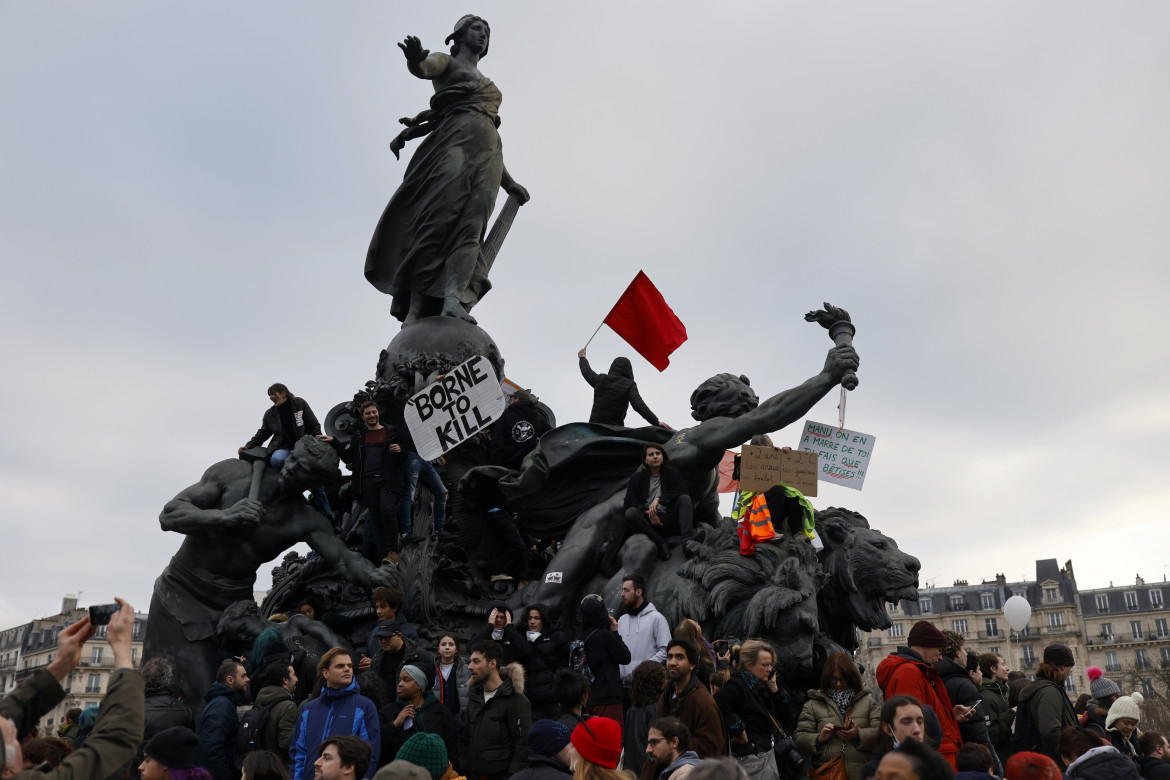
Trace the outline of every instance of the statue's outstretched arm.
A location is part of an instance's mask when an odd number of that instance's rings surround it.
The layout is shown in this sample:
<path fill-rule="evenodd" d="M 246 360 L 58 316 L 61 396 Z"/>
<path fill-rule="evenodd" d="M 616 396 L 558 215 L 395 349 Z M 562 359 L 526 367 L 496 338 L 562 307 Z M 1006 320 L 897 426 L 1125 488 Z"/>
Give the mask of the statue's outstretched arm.
<path fill-rule="evenodd" d="M 331 568 L 350 582 L 364 586 L 369 585 L 377 570 L 372 563 L 359 554 L 352 551 L 335 535 L 324 516 L 319 515 L 321 527 L 312 531 L 305 540 L 310 547 L 320 555 Z"/>
<path fill-rule="evenodd" d="M 208 470 L 200 482 L 185 489 L 164 506 L 159 518 L 162 530 L 186 534 L 216 528 L 232 528 L 240 525 L 260 522 L 264 513 L 264 506 L 259 500 L 244 498 L 225 510 L 220 508 L 224 483 Z"/>
<path fill-rule="evenodd" d="M 432 53 L 423 47 L 420 40 L 417 36 L 408 36 L 403 42 L 398 44 L 406 59 L 409 72 L 418 78 L 432 80 L 441 76 L 448 66 L 450 59 L 450 55 L 440 52 Z"/>
<path fill-rule="evenodd" d="M 784 391 L 761 402 L 756 409 L 737 418 L 716 418 L 703 423 L 692 430 L 687 437 L 690 443 L 702 450 L 724 450 L 738 447 L 754 435 L 774 432 L 800 419 L 848 373 L 857 369 L 859 361 L 856 351 L 851 347 L 835 347 L 829 351 L 823 370 L 797 387 Z"/>

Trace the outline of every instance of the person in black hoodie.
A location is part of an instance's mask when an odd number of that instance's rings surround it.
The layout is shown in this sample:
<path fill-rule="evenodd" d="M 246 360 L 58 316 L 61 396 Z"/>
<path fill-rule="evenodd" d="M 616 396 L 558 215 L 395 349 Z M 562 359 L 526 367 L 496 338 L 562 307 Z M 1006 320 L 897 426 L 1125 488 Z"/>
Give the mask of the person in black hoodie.
<path fill-rule="evenodd" d="M 518 390 L 510 397 L 507 407 L 497 422 L 493 424 L 490 454 L 492 463 L 511 469 L 519 469 L 525 456 L 534 448 L 543 434 L 551 430 L 552 426 L 544 412 L 536 405 L 537 397 L 527 390 Z"/>
<path fill-rule="evenodd" d="M 222 663 L 216 673 L 216 680 L 204 695 L 205 704 L 198 725 L 199 740 L 197 765 L 207 770 L 214 780 L 233 780 L 235 773 L 235 744 L 239 721 L 236 708 L 245 703 L 243 693 L 247 688 L 248 678 L 244 666 L 232 660 Z"/>
<path fill-rule="evenodd" d="M 381 424 L 379 407 L 372 399 L 361 403 L 360 410 L 365 427 L 355 433 L 347 443 L 343 444 L 330 436 L 317 437 L 333 446 L 351 470 L 355 492 L 368 509 L 363 535 L 362 554 L 377 566 L 385 559 L 396 565 L 401 542 L 398 527 L 398 506 L 406 486 L 405 457 L 395 427 Z"/>
<path fill-rule="evenodd" d="M 586 349 L 578 351 L 579 365 L 582 375 L 594 390 L 594 397 L 589 422 L 624 427 L 625 416 L 630 405 L 651 424 L 669 428 L 670 426 L 660 421 L 656 415 L 649 409 L 640 396 L 629 359 L 624 357 L 615 358 L 611 365 L 608 373 L 600 375 L 593 372 L 586 357 Z"/>
<path fill-rule="evenodd" d="M 600 596 L 588 595 L 582 601 L 580 607 L 582 629 L 578 637 L 583 643 L 586 659 L 594 678 L 591 686 L 589 700 L 585 710 L 591 716 L 601 716 L 610 718 L 624 725 L 623 692 L 619 666 L 631 662 L 631 653 L 618 632 L 617 622 L 608 612 Z"/>

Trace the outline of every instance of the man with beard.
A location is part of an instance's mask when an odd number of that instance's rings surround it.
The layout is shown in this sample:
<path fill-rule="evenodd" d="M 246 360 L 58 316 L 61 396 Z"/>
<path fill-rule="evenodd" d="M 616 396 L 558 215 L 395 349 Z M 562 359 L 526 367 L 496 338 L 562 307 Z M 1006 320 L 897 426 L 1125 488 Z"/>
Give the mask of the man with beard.
<path fill-rule="evenodd" d="M 702 760 L 696 752 L 690 749 L 688 728 L 678 719 L 671 717 L 660 717 L 651 722 L 647 740 L 647 759 L 642 775 L 653 780 L 680 780 L 688 775 L 693 767 Z"/>
<path fill-rule="evenodd" d="M 523 695 L 524 670 L 518 663 L 500 668 L 501 651 L 497 642 L 486 640 L 473 645 L 468 666 L 471 676 L 467 706 L 463 713 L 462 728 L 460 736 L 463 755 L 460 770 L 467 778 L 486 778 L 490 780 L 501 780 L 515 774 L 525 767 L 529 752 L 527 737 L 532 725 L 529 701 Z"/>
<path fill-rule="evenodd" d="M 721 712 L 712 695 L 706 687 L 702 685 L 694 671 L 698 663 L 698 648 L 687 639 L 675 638 L 669 642 L 667 649 L 666 668 L 669 683 L 657 706 L 657 717 L 675 719 L 681 722 L 690 736 L 690 748 L 701 758 L 712 758 L 728 753 Z M 653 770 L 643 768 L 643 780 L 651 780 L 656 772 L 660 772 L 664 767 L 660 766 Z"/>
<path fill-rule="evenodd" d="M 169 657 L 175 669 L 175 682 L 188 691 L 206 690 L 222 657 L 216 638 L 216 625 L 223 611 L 234 602 L 252 599 L 257 569 L 299 542 L 305 542 L 324 559 L 325 565 L 352 583 L 367 587 L 394 584 L 388 575 L 348 548 L 335 535 L 331 523 L 304 499 L 304 490 L 337 477 L 337 454 L 327 445 L 307 435 L 297 442 L 279 474 L 268 467 L 255 471 L 243 460 L 223 460 L 209 467 L 198 483 L 183 490 L 165 506 L 160 516 L 161 529 L 186 535 L 184 541 L 155 583 L 144 647 L 144 658 Z M 248 498 L 254 478 L 259 498 Z"/>
<path fill-rule="evenodd" d="M 207 704 L 203 709 L 198 725 L 199 740 L 197 765 L 206 769 L 214 780 L 233 780 L 235 763 L 235 746 L 239 722 L 236 708 L 244 704 L 249 679 L 243 665 L 233 660 L 222 663 L 216 674 L 216 681 L 203 696 Z"/>

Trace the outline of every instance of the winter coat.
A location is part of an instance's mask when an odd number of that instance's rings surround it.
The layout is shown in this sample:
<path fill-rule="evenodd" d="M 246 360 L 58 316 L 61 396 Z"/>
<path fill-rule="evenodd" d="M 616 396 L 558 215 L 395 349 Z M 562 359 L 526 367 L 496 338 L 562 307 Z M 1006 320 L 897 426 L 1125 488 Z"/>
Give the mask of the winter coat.
<path fill-rule="evenodd" d="M 323 687 L 318 697 L 301 705 L 289 752 L 292 780 L 312 780 L 314 772 L 313 767 L 321 742 L 330 736 L 349 735 L 359 736 L 369 743 L 372 751 L 369 768 L 365 776 L 371 779 L 379 765 L 380 743 L 380 728 L 378 714 L 373 703 L 360 694 L 360 689 L 355 679 L 347 687 L 340 689 Z"/>
<path fill-rule="evenodd" d="M 500 669 L 502 683 L 490 700 L 485 700 L 483 684 L 470 687 L 467 705 L 462 717 L 460 771 L 469 778 L 490 777 L 515 774 L 525 767 L 530 752 L 527 737 L 532 724 L 529 702 L 524 695 L 524 674 L 522 664 L 511 664 Z"/>
<path fill-rule="evenodd" d="M 988 736 L 1001 762 L 1005 762 L 1011 754 L 1010 744 L 1015 713 L 1009 705 L 1007 687 L 1003 683 L 994 680 L 981 684 L 979 691 L 983 702 L 982 711 L 987 719 Z"/>
<path fill-rule="evenodd" d="M 100 704 L 100 715 L 92 732 L 82 747 L 71 753 L 57 769 L 29 768 L 14 774 L 20 780 L 86 780 L 111 777 L 130 761 L 139 745 L 143 729 L 144 679 L 135 671 L 120 668 L 111 676 L 108 689 Z M 0 716 L 10 718 L 16 724 L 20 738 L 26 736 L 41 718 L 65 697 L 65 691 L 46 669 L 41 669 L 20 682 L 15 689 L 0 701 Z"/>
<path fill-rule="evenodd" d="M 1042 677 L 1037 678 L 1020 693 L 1017 709 L 1017 718 L 1023 709 L 1027 709 L 1031 722 L 1039 737 L 1039 744 L 1027 745 L 1023 747 L 1045 754 L 1057 762 L 1058 766 L 1063 766 L 1057 747 L 1061 731 L 1065 726 L 1077 726 L 1077 718 L 1063 686 Z M 1017 719 L 1017 730 L 1020 725 Z"/>
<path fill-rule="evenodd" d="M 1163 759 L 1149 756 L 1142 756 L 1137 759 L 1137 764 L 1141 777 L 1145 780 L 1170 780 L 1170 763 Z"/>
<path fill-rule="evenodd" d="M 542 632 L 534 641 L 530 642 L 531 660 L 526 666 L 526 695 L 530 702 L 555 702 L 555 692 L 553 686 L 553 676 L 556 670 L 567 666 L 568 654 L 568 642 L 560 631 Z M 526 634 L 520 634 L 526 639 Z"/>
<path fill-rule="evenodd" d="M 1087 751 L 1070 764 L 1064 774 L 1065 780 L 1141 780 L 1136 763 L 1119 752 L 1113 746 L 1099 746 Z"/>
<path fill-rule="evenodd" d="M 981 700 L 978 689 L 966 669 L 953 660 L 943 657 L 938 663 L 937 670 L 942 678 L 952 705 L 959 704 L 970 706 Z M 963 744 L 971 742 L 982 744 L 994 751 L 989 735 L 986 718 L 981 705 L 967 722 L 959 723 L 959 728 Z"/>
<path fill-rule="evenodd" d="M 205 704 L 198 723 L 199 743 L 197 749 L 196 765 L 205 768 L 215 780 L 233 780 L 235 773 L 235 745 L 239 724 L 236 707 L 245 704 L 241 694 L 225 683 L 215 681 L 204 695 Z"/>
<path fill-rule="evenodd" d="M 383 424 L 387 431 L 385 449 L 382 454 L 383 464 L 382 479 L 388 490 L 393 493 L 403 493 L 406 487 L 405 470 L 406 457 L 403 451 L 395 453 L 390 450 L 390 445 L 397 444 L 401 447 L 401 437 L 396 428 Z M 352 483 L 357 495 L 361 496 L 363 475 L 364 447 L 365 438 L 369 431 L 367 427 L 361 427 L 346 444 L 334 439 L 329 442 L 349 468 L 352 475 Z"/>
<path fill-rule="evenodd" d="M 920 702 L 933 708 L 942 729 L 942 740 L 937 750 L 954 768 L 956 764 L 956 755 L 962 741 L 960 732 L 945 685 L 937 671 L 923 661 L 920 655 L 907 647 L 899 646 L 896 652 L 883 659 L 875 672 L 885 700 L 897 695 L 912 695 Z"/>
<path fill-rule="evenodd" d="M 845 719 L 836 703 L 821 689 L 808 690 L 808 699 L 803 706 L 793 735 L 798 751 L 811 759 L 810 768 L 816 768 L 839 756 L 844 755 L 846 772 L 849 780 L 859 780 L 862 766 L 867 762 L 877 744 L 880 733 L 880 706 L 867 689 L 855 693 L 848 708 L 848 716 L 858 728 L 858 738 L 843 744 L 841 739 L 834 737 L 818 749 L 817 741 L 823 727 L 829 723 L 839 726 L 845 726 Z"/>
<path fill-rule="evenodd" d="M 620 673 L 621 664 L 630 664 L 632 655 L 619 632 L 610 630 L 607 616 L 606 621 L 582 630 L 578 638 L 584 641 L 584 648 L 589 667 L 595 677 L 591 687 L 589 701 L 590 705 L 607 705 L 623 703 L 623 690 Z"/>
<path fill-rule="evenodd" d="M 659 701 L 656 717 L 676 717 L 686 726 L 690 734 L 690 747 L 702 758 L 711 758 L 727 754 L 726 732 L 719 706 L 708 689 L 702 685 L 697 676 L 692 674 L 689 682 L 680 694 L 676 695 L 674 684 L 668 680 L 667 687 Z"/>
<path fill-rule="evenodd" d="M 578 362 L 583 377 L 594 389 L 594 399 L 589 419 L 590 423 L 624 426 L 625 417 L 630 404 L 651 425 L 659 425 L 659 419 L 646 405 L 639 394 L 637 386 L 633 378 L 632 366 L 628 358 L 620 357 L 614 359 L 607 374 L 598 375 L 592 370 L 586 357 L 581 357 Z"/>
<path fill-rule="evenodd" d="M 751 673 L 735 669 L 727 682 L 713 698 L 720 709 L 729 736 L 733 738 L 746 732 L 749 742 L 742 744 L 730 739 L 731 754 L 736 758 L 756 755 L 772 749 L 780 712 L 787 697 L 781 688 L 776 694 L 769 691 L 765 683 L 753 679 L 750 683 L 746 676 Z"/>
<path fill-rule="evenodd" d="M 262 688 L 256 696 L 254 705 L 268 708 L 269 712 L 268 719 L 259 740 L 260 747 L 282 756 L 288 754 L 297 720 L 298 707 L 291 692 L 279 685 L 270 685 Z"/>
<path fill-rule="evenodd" d="M 624 749 L 623 768 L 640 776 L 647 762 L 646 754 L 649 725 L 657 716 L 659 702 L 652 702 L 643 706 L 630 705 L 624 710 L 625 719 L 623 733 L 623 743 Z M 567 724 L 572 730 L 576 724 Z"/>
<path fill-rule="evenodd" d="M 166 688 L 150 688 L 146 690 L 144 713 L 145 724 L 143 737 L 139 749 L 131 763 L 131 773 L 134 778 L 139 776 L 138 767 L 143 759 L 145 744 L 154 736 L 162 731 L 175 726 L 181 726 L 195 731 L 195 724 L 191 709 L 181 702 Z"/>
<path fill-rule="evenodd" d="M 635 613 L 625 613 L 618 618 L 618 631 L 630 654 L 629 661 L 621 665 L 619 672 L 623 686 L 628 688 L 631 683 L 634 668 L 643 661 L 649 660 L 665 663 L 667 646 L 673 637 L 665 617 L 659 613 L 651 602 L 644 602 L 642 608 Z"/>
<path fill-rule="evenodd" d="M 453 715 L 433 693 L 427 692 L 409 728 L 405 724 L 400 728 L 394 725 L 395 720 L 407 705 L 405 700 L 398 698 L 384 706 L 380 712 L 381 738 L 381 763 L 385 764 L 393 760 L 404 743 L 413 735 L 419 733 L 434 733 L 442 738 L 449 755 L 456 755 L 457 745 L 457 724 Z"/>
<path fill-rule="evenodd" d="M 1138 733 L 1136 729 L 1132 732 L 1131 737 L 1127 740 L 1116 728 L 1106 730 L 1106 740 L 1121 753 L 1132 760 L 1136 760 L 1142 754 L 1138 745 Z"/>
<path fill-rule="evenodd" d="M 519 469 L 524 458 L 536 445 L 542 435 L 552 429 L 548 419 L 543 411 L 532 401 L 522 399 L 511 402 L 493 426 L 490 447 L 490 458 L 492 463 L 510 469 Z"/>
<path fill-rule="evenodd" d="M 299 397 L 289 396 L 285 402 L 290 405 L 293 419 L 293 430 L 285 430 L 281 419 L 280 408 L 274 405 L 265 410 L 260 428 L 244 447 L 248 449 L 259 446 L 272 437 L 270 452 L 280 449 L 291 449 L 302 436 L 309 435 L 318 436 L 322 431 L 320 423 L 307 403 Z"/>
<path fill-rule="evenodd" d="M 448 680 L 443 679 L 439 659 L 435 658 L 435 680 L 432 691 L 454 716 L 458 716 L 466 706 L 470 674 L 465 662 L 460 657 L 455 656 Z"/>
<path fill-rule="evenodd" d="M 687 494 L 687 485 L 681 470 L 673 466 L 665 465 L 660 470 L 660 505 L 665 509 L 674 505 L 680 496 Z M 628 483 L 623 505 L 625 509 L 632 508 L 645 511 L 649 506 L 650 472 L 643 468 L 639 468 L 631 476 Z"/>
<path fill-rule="evenodd" d="M 414 625 L 408 622 L 400 612 L 395 618 L 384 621 L 380 621 L 377 625 L 388 624 L 397 626 L 402 632 L 403 638 L 417 644 L 421 642 L 417 629 Z M 365 655 L 372 658 L 380 650 L 380 644 L 378 638 L 373 635 L 372 629 L 370 634 L 367 638 L 365 648 Z"/>
<path fill-rule="evenodd" d="M 502 639 L 496 640 L 501 647 L 503 654 L 500 666 L 506 666 L 518 662 L 527 668 L 532 664 L 532 649 L 521 631 L 514 624 L 508 624 L 503 628 Z M 469 647 L 481 641 L 488 640 L 493 640 L 493 626 L 488 624 L 475 634 L 467 643 Z"/>
<path fill-rule="evenodd" d="M 570 769 L 553 758 L 534 754 L 529 756 L 526 767 L 512 776 L 511 780 L 569 780 L 573 774 Z"/>

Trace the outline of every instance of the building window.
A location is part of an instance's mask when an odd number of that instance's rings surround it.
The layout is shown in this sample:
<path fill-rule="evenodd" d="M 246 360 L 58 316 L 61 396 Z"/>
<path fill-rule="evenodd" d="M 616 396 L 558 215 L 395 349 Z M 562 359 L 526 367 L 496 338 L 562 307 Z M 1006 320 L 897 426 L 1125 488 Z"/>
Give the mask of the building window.
<path fill-rule="evenodd" d="M 986 618 L 985 622 L 986 638 L 996 638 L 999 636 L 998 631 L 997 618 Z"/>
<path fill-rule="evenodd" d="M 1137 640 L 1143 639 L 1143 627 L 1141 621 L 1131 621 L 1129 625 L 1131 631 L 1132 639 Z"/>
<path fill-rule="evenodd" d="M 1155 693 L 1154 687 L 1151 679 L 1143 678 L 1140 680 L 1143 694 L 1147 697 L 1152 697 Z"/>
<path fill-rule="evenodd" d="M 993 593 L 983 593 L 980 597 L 981 608 L 986 610 L 995 608 L 995 599 Z"/>
<path fill-rule="evenodd" d="M 1001 654 L 1000 648 L 997 646 L 993 646 L 988 648 L 988 653 L 993 654 Z"/>
<path fill-rule="evenodd" d="M 1147 651 L 1143 649 L 1135 650 L 1135 669 L 1146 669 L 1150 668 L 1150 663 Z"/>
<path fill-rule="evenodd" d="M 1026 637 L 1031 635 L 1031 624 L 1026 625 L 1022 631 L 1018 632 L 1019 636 L 1023 636 Z"/>
<path fill-rule="evenodd" d="M 900 623 L 895 623 L 888 628 L 888 636 L 894 638 L 898 638 L 903 636 L 904 626 Z"/>
<path fill-rule="evenodd" d="M 1166 619 L 1155 619 L 1155 626 L 1157 637 L 1161 639 L 1170 638 L 1170 630 L 1168 630 L 1167 621 Z"/>
<path fill-rule="evenodd" d="M 1047 602 L 1055 602 L 1059 601 L 1059 589 L 1054 587 L 1047 587 L 1043 589 L 1043 599 Z"/>
<path fill-rule="evenodd" d="M 1106 613 L 1109 611 L 1108 596 L 1107 594 L 1099 594 L 1095 596 L 1095 598 L 1097 611 L 1101 613 Z"/>
<path fill-rule="evenodd" d="M 952 620 L 952 631 L 963 634 L 968 631 L 968 621 L 965 619 Z"/>
<path fill-rule="evenodd" d="M 1011 592 L 1014 596 L 1018 596 L 1027 600 L 1027 594 L 1026 589 L 1017 589 Z"/>
<path fill-rule="evenodd" d="M 102 647 L 95 647 L 92 649 L 91 662 L 94 665 L 100 665 L 102 661 L 103 649 Z"/>
<path fill-rule="evenodd" d="M 1106 654 L 1106 672 L 1115 672 L 1120 671 L 1120 665 L 1118 659 L 1118 653 L 1115 651 L 1108 651 Z"/>
<path fill-rule="evenodd" d="M 1111 642 L 1115 640 L 1111 623 L 1103 623 L 1100 627 L 1101 630 L 1100 635 L 1103 640 L 1107 642 Z"/>
<path fill-rule="evenodd" d="M 1066 678 L 1064 685 L 1066 692 L 1070 695 L 1076 696 L 1076 689 L 1075 685 L 1074 676 L 1070 674 L 1068 678 Z"/>
<path fill-rule="evenodd" d="M 107 626 L 99 626 L 96 630 L 95 637 L 101 639 L 106 638 Z"/>
<path fill-rule="evenodd" d="M 141 623 L 136 621 L 133 625 L 132 630 L 132 639 L 138 639 L 140 635 Z"/>
<path fill-rule="evenodd" d="M 92 673 L 88 675 L 88 680 L 85 692 L 88 693 L 100 693 L 100 674 Z"/>
<path fill-rule="evenodd" d="M 964 597 L 961 595 L 952 595 L 950 598 L 950 606 L 952 611 L 961 611 L 967 609 Z"/>
<path fill-rule="evenodd" d="M 1036 657 L 1034 647 L 1031 645 L 1026 645 L 1022 647 L 1022 659 L 1024 663 L 1030 667 L 1035 664 Z"/>
<path fill-rule="evenodd" d="M 1161 650 L 1161 656 L 1162 666 L 1165 667 L 1170 666 L 1170 647 L 1162 647 Z"/>
<path fill-rule="evenodd" d="M 895 614 L 898 612 L 898 603 L 887 603 L 887 612 Z"/>
<path fill-rule="evenodd" d="M 1124 598 L 1127 611 L 1128 610 L 1134 610 L 1138 609 L 1137 592 L 1135 591 L 1124 592 Z"/>
<path fill-rule="evenodd" d="M 928 597 L 924 598 L 921 598 L 919 603 L 920 607 L 921 614 L 929 614 L 932 610 L 932 599 Z"/>
<path fill-rule="evenodd" d="M 1153 589 L 1148 592 L 1152 607 L 1161 608 L 1163 605 L 1162 591 L 1160 589 L 1154 590 Z"/>
<path fill-rule="evenodd" d="M 1063 613 L 1048 613 L 1048 623 L 1049 627 L 1063 627 L 1064 623 L 1063 618 Z"/>
<path fill-rule="evenodd" d="M 132 664 L 136 666 L 138 659 L 138 648 L 132 648 Z"/>

